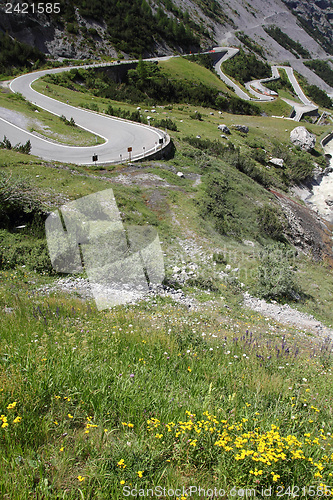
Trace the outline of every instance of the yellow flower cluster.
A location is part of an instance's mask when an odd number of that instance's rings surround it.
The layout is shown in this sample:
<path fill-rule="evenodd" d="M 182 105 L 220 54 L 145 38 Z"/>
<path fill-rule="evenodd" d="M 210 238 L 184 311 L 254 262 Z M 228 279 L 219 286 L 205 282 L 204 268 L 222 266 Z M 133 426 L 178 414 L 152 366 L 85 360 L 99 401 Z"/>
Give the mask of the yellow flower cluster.
<path fill-rule="evenodd" d="M 13 409 L 16 407 L 17 403 L 18 402 L 12 402 L 14 403 L 10 403 L 7 407 L 8 410 Z"/>
<path fill-rule="evenodd" d="M 147 421 L 148 432 L 154 432 L 154 436 L 159 439 L 164 435 L 160 432 L 165 429 L 172 440 L 176 438 L 185 446 L 192 450 L 199 446 L 205 449 L 210 445 L 218 454 L 227 452 L 231 454 L 231 458 L 238 462 L 242 462 L 242 468 L 248 468 L 249 473 L 255 476 L 263 474 L 267 480 L 269 476 L 275 484 L 278 480 L 283 481 L 279 473 L 275 472 L 272 468 L 282 470 L 293 461 L 305 461 L 313 477 L 322 478 L 325 471 L 329 475 L 333 460 L 333 452 L 330 457 L 318 451 L 332 445 L 324 442 L 328 440 L 322 429 L 319 436 L 312 436 L 309 432 L 304 434 L 304 440 L 292 434 L 282 435 L 278 426 L 272 424 L 270 430 L 262 430 L 258 427 L 251 428 L 248 417 L 232 423 L 228 420 L 218 420 L 216 416 L 206 411 L 202 414 L 204 418 L 197 418 L 195 414 L 185 411 L 188 419 L 184 421 L 162 423 L 155 417 Z M 261 465 L 262 469 L 251 469 L 252 462 Z M 315 462 L 311 455 L 317 457 Z"/>
<path fill-rule="evenodd" d="M 2 428 L 6 428 L 9 425 L 7 421 L 7 417 L 5 415 L 1 415 L 0 418 L 1 422 L 2 420 L 2 424 L 1 426 Z"/>
<path fill-rule="evenodd" d="M 91 423 L 92 419 L 92 417 L 87 417 L 87 422 L 85 428 L 85 433 L 87 434 L 89 433 L 89 429 L 92 428 L 96 428 L 99 426 L 95 424 L 93 424 Z"/>
<path fill-rule="evenodd" d="M 255 476 L 262 475 L 263 473 L 263 471 L 261 470 L 257 470 L 257 469 L 256 467 L 254 471 L 252 470 L 249 471 L 249 473 L 255 475 Z"/>
<path fill-rule="evenodd" d="M 124 469 L 128 466 L 124 463 L 124 459 L 121 459 L 117 464 L 118 468 L 119 467 Z"/>
<path fill-rule="evenodd" d="M 133 428 L 134 426 L 134 424 L 130 423 L 122 422 L 122 425 L 125 427 L 126 426 L 130 428 Z"/>
<path fill-rule="evenodd" d="M 0 418 L 0 422 L 2 422 L 1 427 L 4 428 L 8 427 L 9 425 L 7 416 L 3 415 L 1 415 Z M 22 419 L 20 416 L 17 416 L 13 421 L 12 423 L 15 424 L 19 423 Z"/>
<path fill-rule="evenodd" d="M 151 418 L 151 419 L 147 421 L 148 427 L 148 431 L 151 431 L 157 428 L 161 425 L 159 420 L 155 418 Z"/>

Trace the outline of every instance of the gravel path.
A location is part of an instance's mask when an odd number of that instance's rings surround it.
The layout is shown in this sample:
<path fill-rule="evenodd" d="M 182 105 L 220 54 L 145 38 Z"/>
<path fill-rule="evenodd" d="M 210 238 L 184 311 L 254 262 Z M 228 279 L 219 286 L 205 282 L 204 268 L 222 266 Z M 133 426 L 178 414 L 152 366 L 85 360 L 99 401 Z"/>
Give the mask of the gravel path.
<path fill-rule="evenodd" d="M 280 305 L 276 303 L 268 303 L 264 300 L 253 297 L 249 294 L 245 292 L 244 297 L 244 306 L 248 307 L 264 316 L 270 317 L 284 324 L 289 324 L 308 331 L 315 333 L 320 336 L 333 338 L 333 329 L 327 327 L 313 317 L 312 315 L 301 312 L 293 308 L 287 304 L 285 305 Z"/>

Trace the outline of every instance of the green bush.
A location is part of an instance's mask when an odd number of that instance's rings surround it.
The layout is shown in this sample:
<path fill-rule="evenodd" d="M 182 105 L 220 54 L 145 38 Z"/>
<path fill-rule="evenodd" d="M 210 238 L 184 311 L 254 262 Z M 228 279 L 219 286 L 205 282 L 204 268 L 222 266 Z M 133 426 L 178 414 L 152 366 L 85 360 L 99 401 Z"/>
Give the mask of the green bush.
<path fill-rule="evenodd" d="M 0 142 L 0 149 L 7 149 L 11 150 L 11 149 L 20 153 L 27 154 L 29 154 L 31 150 L 31 143 L 29 139 L 23 146 L 20 142 L 14 146 L 13 147 L 11 143 L 6 136 L 4 136 L 3 141 Z"/>
<path fill-rule="evenodd" d="M 256 165 L 254 161 L 241 153 L 239 148 L 235 148 L 233 144 L 229 142 L 227 146 L 217 140 L 203 139 L 191 137 L 185 137 L 184 141 L 197 148 L 215 156 L 223 156 L 223 160 L 229 165 L 244 173 L 257 182 L 267 188 L 274 183 L 274 181 L 267 172 Z"/>
<path fill-rule="evenodd" d="M 266 154 L 264 150 L 260 148 L 256 148 L 251 151 L 251 158 L 260 163 L 265 166 L 267 162 L 266 158 Z"/>
<path fill-rule="evenodd" d="M 178 131 L 177 125 L 176 124 L 172 119 L 168 118 L 164 119 L 162 119 L 158 121 L 155 122 L 155 126 L 159 128 L 165 128 L 172 131 Z"/>
<path fill-rule="evenodd" d="M 201 216 L 211 218 L 217 231 L 221 234 L 234 233 L 236 229 L 234 223 L 234 212 L 233 207 L 227 196 L 230 188 L 228 179 L 224 174 L 218 173 L 214 173 L 207 176 L 205 191 L 199 201 L 199 212 Z"/>
<path fill-rule="evenodd" d="M 202 290 L 205 290 L 210 291 L 215 293 L 219 293 L 221 291 L 219 287 L 217 282 L 212 278 L 210 277 L 199 276 L 195 278 L 190 278 L 187 282 L 188 285 L 196 287 Z"/>
<path fill-rule="evenodd" d="M 38 198 L 38 194 L 28 181 L 21 178 L 13 179 L 11 175 L 7 175 L 0 171 L 0 228 L 12 229 L 19 225 L 25 224 L 31 226 L 31 230 L 36 234 L 40 234 L 39 229 L 43 224 L 42 219 L 46 214 Z"/>
<path fill-rule="evenodd" d="M 69 120 L 63 115 L 61 115 L 60 118 L 61 121 L 64 122 L 65 125 L 74 126 L 76 125 L 73 117 L 69 118 L 71 119 Z"/>
<path fill-rule="evenodd" d="M 226 254 L 220 253 L 214 253 L 213 256 L 213 261 L 217 263 L 218 264 L 227 264 L 227 259 L 225 255 Z"/>
<path fill-rule="evenodd" d="M 282 214 L 277 213 L 277 208 L 267 204 L 266 204 L 258 209 L 257 220 L 259 228 L 263 235 L 267 236 L 275 240 L 284 240 L 283 230 L 284 232 L 284 226 L 281 220 Z"/>
<path fill-rule="evenodd" d="M 296 281 L 295 274 L 291 265 L 292 264 L 291 257 L 293 255 L 283 243 L 275 243 L 264 248 L 260 254 L 260 263 L 258 267 L 258 281 L 257 292 L 260 297 L 279 300 L 284 299 L 290 299 L 295 300 L 299 295 L 299 287 Z"/>
<path fill-rule="evenodd" d="M 190 118 L 193 119 L 197 120 L 202 121 L 202 116 L 200 112 L 197 112 L 190 114 Z"/>
<path fill-rule="evenodd" d="M 0 270 L 7 270 L 24 265 L 30 270 L 35 270 L 39 272 L 45 272 L 52 273 L 53 271 L 45 238 L 43 239 L 37 239 L 26 235 L 16 234 L 12 234 L 5 230 L 0 230 Z"/>

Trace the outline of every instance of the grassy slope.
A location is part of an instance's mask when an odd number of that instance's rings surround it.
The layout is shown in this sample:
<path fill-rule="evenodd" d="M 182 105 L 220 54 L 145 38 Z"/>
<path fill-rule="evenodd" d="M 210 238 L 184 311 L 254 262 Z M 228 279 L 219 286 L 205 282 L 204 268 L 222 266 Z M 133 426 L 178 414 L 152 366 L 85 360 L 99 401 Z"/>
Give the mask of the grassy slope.
<path fill-rule="evenodd" d="M 229 92 L 228 87 L 224 83 L 217 75 L 203 67 L 184 58 L 180 57 L 176 57 L 168 60 L 159 62 L 159 66 L 161 69 L 168 77 L 178 79 L 185 79 L 202 83 L 209 86 L 215 87 L 224 92 Z"/>
<path fill-rule="evenodd" d="M 331 400 L 331 360 L 327 352 L 318 350 L 314 337 L 284 326 L 242 308 L 240 291 L 237 286 L 219 281 L 220 293 L 211 293 L 188 285 L 184 291 L 198 299 L 198 310 L 192 312 L 166 298 L 104 312 L 97 312 L 92 302 L 86 303 L 58 292 L 47 297 L 35 293 L 39 285 L 54 282 L 52 278 L 20 268 L 0 274 L 0 309 L 14 307 L 13 313 L 5 313 L 1 322 L 0 413 L 6 417 L 8 426 L 0 426 L 0 438 L 2 453 L 0 491 L 14 499 L 28 498 L 29 492 L 52 500 L 67 490 L 66 498 L 123 498 L 122 485 L 179 487 L 194 484 L 210 487 L 252 487 L 284 484 L 319 485 L 321 481 L 329 485 L 333 467 L 330 458 L 332 443 L 327 433 L 333 423 Z M 269 150 L 272 138 L 286 143 L 294 123 L 270 118 L 209 114 L 209 110 L 197 108 L 203 115 L 203 122 L 188 118 L 195 108 L 185 105 L 158 109 L 160 119 L 166 114 L 176 120 L 179 132 L 171 133 L 178 150 L 171 161 L 141 163 L 135 174 L 155 173 L 169 183 L 169 188 L 159 188 L 153 183 L 125 186 L 115 182 L 120 174 L 128 173 L 125 165 L 102 171 L 41 161 L 9 151 L 0 151 L 1 170 L 30 178 L 50 206 L 57 207 L 66 201 L 110 187 L 114 189 L 118 205 L 126 221 L 134 224 L 148 222 L 156 226 L 163 242 L 167 276 L 172 275 L 172 266 L 196 261 L 203 277 L 215 276 L 224 266 L 213 267 L 200 256 L 187 256 L 176 238 L 197 243 L 208 256 L 215 250 L 225 253 L 231 266 L 240 268 L 239 275 L 246 287 L 256 287 L 254 269 L 258 263 L 258 242 L 254 248 L 217 233 L 209 222 L 199 218 L 196 202 L 204 185 L 194 186 L 194 175 L 222 167 L 232 186 L 232 200 L 248 231 L 247 238 L 255 240 L 257 229 L 255 210 L 259 203 L 274 202 L 271 194 L 243 174 L 183 143 L 184 135 L 198 135 L 219 139 L 218 123 L 240 123 L 250 126 L 249 138 L 234 132 L 229 139 L 248 153 L 248 142 L 261 139 Z M 332 324 L 332 271 L 303 257 L 299 264 L 303 290 L 311 296 L 303 307 Z M 280 457 L 271 464 L 253 461 L 250 455 L 241 459 L 235 458 L 241 450 L 255 450 L 257 441 L 267 442 L 272 425 L 276 425 L 287 460 Z M 288 435 L 296 435 L 308 460 L 295 458 L 296 444 L 287 451 Z M 199 420 L 210 421 L 200 427 L 189 422 L 178 436 L 171 422 Z M 229 448 L 214 445 L 226 421 Z M 66 90 L 63 97 L 72 104 L 89 97 Z M 242 433 L 252 431 L 254 440 L 237 447 Z M 319 139 L 327 129 L 308 125 Z M 171 165 L 186 173 L 187 179 L 180 179 L 171 169 Z M 101 110 L 109 102 L 94 97 Z M 262 453 L 268 452 L 269 446 L 264 444 Z M 285 334 L 287 344 L 280 338 Z"/>
<path fill-rule="evenodd" d="M 28 131 L 33 132 L 37 132 L 45 137 L 55 140 L 61 143 L 72 145 L 77 145 L 88 146 L 96 144 L 96 136 L 76 126 L 74 127 L 66 125 L 56 116 L 47 112 L 43 109 L 32 106 L 17 95 L 10 93 L 5 89 L 0 91 L 0 106 L 19 113 L 29 120 Z M 104 142 L 102 138 L 97 137 L 98 145 Z"/>

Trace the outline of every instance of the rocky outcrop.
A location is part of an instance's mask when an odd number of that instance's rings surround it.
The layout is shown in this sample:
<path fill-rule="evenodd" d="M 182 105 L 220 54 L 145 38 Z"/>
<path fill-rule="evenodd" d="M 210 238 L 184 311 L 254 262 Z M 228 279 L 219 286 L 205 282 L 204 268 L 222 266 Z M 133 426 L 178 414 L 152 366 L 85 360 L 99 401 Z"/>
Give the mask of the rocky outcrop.
<path fill-rule="evenodd" d="M 290 134 L 290 139 L 291 141 L 295 146 L 299 146 L 302 150 L 307 151 L 309 151 L 314 148 L 316 143 L 316 139 L 315 135 L 310 132 L 303 126 L 299 126 L 292 130 Z"/>
<path fill-rule="evenodd" d="M 219 124 L 217 128 L 222 132 L 225 134 L 229 134 L 231 133 L 229 128 L 224 124 Z"/>
<path fill-rule="evenodd" d="M 285 235 L 291 244 L 304 253 L 312 256 L 316 261 L 325 260 L 333 268 L 332 232 L 333 225 L 321 217 L 309 208 L 294 201 L 285 195 L 276 191 L 271 190 L 278 200 L 286 218 L 289 226 L 286 230 Z"/>
<path fill-rule="evenodd" d="M 330 21 L 333 13 L 332 4 L 329 0 L 317 0 L 310 2 L 307 0 L 283 0 L 283 1 L 293 14 L 298 16 L 301 25 L 314 39 L 318 41 L 325 50 L 332 54 L 333 32 L 333 27 Z"/>
<path fill-rule="evenodd" d="M 233 128 L 238 131 L 242 133 L 247 134 L 249 131 L 249 127 L 243 125 L 235 124 L 237 125 L 232 125 Z"/>
<path fill-rule="evenodd" d="M 200 0 L 175 0 L 176 10 L 188 13 L 192 22 L 192 28 L 201 40 L 202 48 L 211 46 L 213 39 L 217 44 L 238 45 L 240 42 L 235 33 L 243 31 L 264 49 L 270 60 L 285 61 L 291 54 L 268 35 L 261 27 L 269 23 L 278 26 L 291 37 L 297 32 L 297 38 L 310 52 L 316 58 L 325 55 L 322 47 L 332 53 L 333 30 L 332 26 L 333 10 L 331 0 L 316 0 L 312 2 L 305 0 L 283 0 L 288 9 L 278 0 L 253 0 L 249 3 L 245 0 L 214 0 L 212 9 L 208 6 L 209 2 Z M 60 16 L 27 12 L 23 15 L 13 11 L 10 15 L 5 13 L 5 1 L 0 7 L 0 30 L 57 58 L 79 58 L 106 55 L 116 56 L 117 52 L 110 42 L 110 34 L 103 19 L 96 20 L 80 15 L 77 2 L 73 0 L 70 4 L 71 15 L 70 20 L 64 7 L 67 2 L 62 2 Z M 163 55 L 172 54 L 175 49 L 182 53 L 182 47 L 170 47 L 170 41 L 154 36 L 153 46 L 145 48 L 145 55 Z M 170 19 L 178 17 L 173 8 L 168 10 L 163 2 L 148 1 L 154 15 L 158 8 L 162 8 Z M 323 81 L 303 66 L 297 70 L 307 73 L 307 79 L 315 78 L 314 84 Z M 199 25 L 205 27 L 205 31 L 198 31 Z M 255 25 L 255 30 L 247 28 Z"/>

